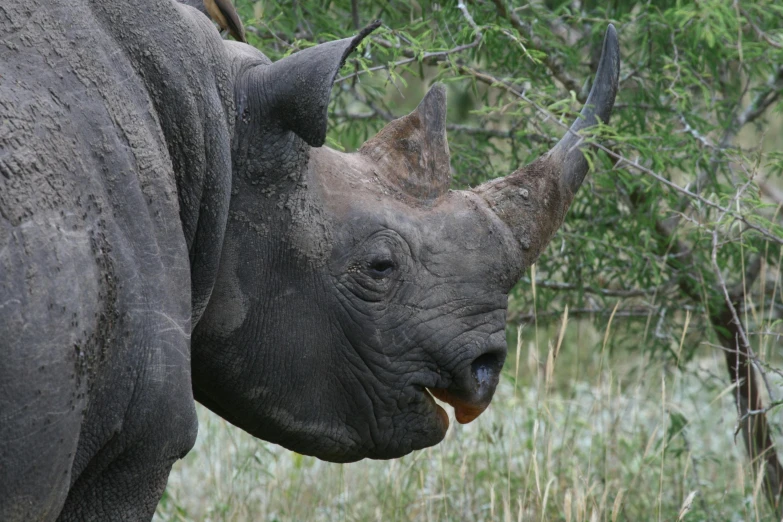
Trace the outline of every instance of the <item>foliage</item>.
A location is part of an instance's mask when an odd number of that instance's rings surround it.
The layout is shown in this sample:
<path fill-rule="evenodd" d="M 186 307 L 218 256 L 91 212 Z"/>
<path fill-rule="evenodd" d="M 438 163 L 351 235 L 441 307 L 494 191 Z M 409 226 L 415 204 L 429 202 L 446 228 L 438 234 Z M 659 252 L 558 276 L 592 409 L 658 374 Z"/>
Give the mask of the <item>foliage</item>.
<path fill-rule="evenodd" d="M 662 364 L 679 368 L 706 354 L 735 353 L 740 369 L 754 367 L 761 380 L 737 387 L 737 398 L 768 394 L 773 404 L 781 398 L 780 390 L 768 384 L 767 374 L 781 376 L 783 216 L 781 110 L 783 106 L 783 5 L 773 0 L 750 2 L 652 0 L 644 3 L 553 0 L 513 3 L 502 0 L 456 2 L 235 0 L 252 43 L 274 60 L 316 43 L 348 36 L 377 17 L 384 24 L 348 61 L 335 85 L 329 145 L 353 151 L 388 121 L 411 110 L 431 83 L 443 81 L 449 89 L 449 137 L 455 186 L 470 186 L 512 171 L 545 153 L 562 134 L 586 98 L 608 22 L 618 27 L 622 52 L 621 86 L 612 121 L 586 137 L 599 146 L 590 159 L 594 168 L 578 195 L 560 232 L 513 294 L 508 313 L 511 324 L 558 320 L 567 305 L 570 317 L 584 318 L 601 332 L 614 313 L 614 332 L 607 348 L 639 351 Z M 690 421 L 679 413 L 670 419 L 670 438 Z"/>

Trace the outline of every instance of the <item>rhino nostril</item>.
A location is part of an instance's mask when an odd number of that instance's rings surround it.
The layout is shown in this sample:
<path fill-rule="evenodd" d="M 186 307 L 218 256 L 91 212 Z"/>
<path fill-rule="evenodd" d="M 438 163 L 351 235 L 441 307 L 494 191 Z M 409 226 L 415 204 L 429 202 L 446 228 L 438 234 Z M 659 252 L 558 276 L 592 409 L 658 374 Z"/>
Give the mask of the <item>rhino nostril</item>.
<path fill-rule="evenodd" d="M 502 360 L 496 353 L 485 353 L 478 357 L 471 363 L 472 373 L 476 381 L 479 388 L 483 388 L 486 386 L 496 384 L 499 376 L 500 370 L 502 366 Z"/>
<path fill-rule="evenodd" d="M 469 423 L 481 414 L 489 405 L 498 382 L 501 369 L 505 360 L 505 347 L 484 353 L 471 362 L 470 370 L 463 367 L 455 377 L 448 388 L 433 388 L 429 390 L 434 397 L 447 403 L 454 407 L 456 420 L 462 424 Z"/>

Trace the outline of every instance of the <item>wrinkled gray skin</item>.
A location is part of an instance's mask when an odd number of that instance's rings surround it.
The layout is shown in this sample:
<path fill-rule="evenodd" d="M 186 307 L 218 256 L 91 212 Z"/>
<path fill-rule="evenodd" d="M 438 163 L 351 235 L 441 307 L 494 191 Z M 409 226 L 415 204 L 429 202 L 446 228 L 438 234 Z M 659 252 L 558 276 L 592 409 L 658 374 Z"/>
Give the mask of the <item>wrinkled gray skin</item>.
<path fill-rule="evenodd" d="M 342 62 L 365 35 L 314 47 L 274 64 L 247 45 L 222 41 L 209 20 L 192 8 L 165 0 L 5 0 L 0 8 L 0 520 L 149 520 L 164 488 L 171 465 L 193 446 L 197 428 L 193 397 L 247 432 L 297 451 L 333 461 L 396 457 L 441 441 L 449 420 L 427 391 L 453 405 L 459 422 L 472 421 L 489 403 L 506 354 L 504 328 L 507 294 L 521 272 L 537 257 L 559 225 L 587 169 L 575 132 L 610 114 L 620 64 L 613 27 L 608 32 L 598 76 L 583 117 L 548 155 L 512 174 L 468 191 L 450 191 L 444 88 L 435 86 L 415 112 L 390 124 L 354 155 L 323 148 L 329 90 Z"/>

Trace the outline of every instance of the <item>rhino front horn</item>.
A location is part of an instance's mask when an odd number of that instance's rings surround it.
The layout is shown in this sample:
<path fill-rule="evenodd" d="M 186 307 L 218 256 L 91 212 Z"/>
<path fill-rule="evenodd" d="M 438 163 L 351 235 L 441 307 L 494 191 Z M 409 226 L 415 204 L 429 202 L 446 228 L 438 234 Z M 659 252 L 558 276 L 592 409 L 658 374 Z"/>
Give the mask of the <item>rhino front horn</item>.
<path fill-rule="evenodd" d="M 488 204 L 498 217 L 508 225 L 519 243 L 521 250 L 522 270 L 534 263 L 561 224 L 570 205 L 588 170 L 588 163 L 583 154 L 580 131 L 597 123 L 598 118 L 605 123 L 609 121 L 618 88 L 620 64 L 619 47 L 615 27 L 610 24 L 606 33 L 595 81 L 580 116 L 554 148 L 537 160 L 507 176 L 487 182 L 474 189 Z"/>

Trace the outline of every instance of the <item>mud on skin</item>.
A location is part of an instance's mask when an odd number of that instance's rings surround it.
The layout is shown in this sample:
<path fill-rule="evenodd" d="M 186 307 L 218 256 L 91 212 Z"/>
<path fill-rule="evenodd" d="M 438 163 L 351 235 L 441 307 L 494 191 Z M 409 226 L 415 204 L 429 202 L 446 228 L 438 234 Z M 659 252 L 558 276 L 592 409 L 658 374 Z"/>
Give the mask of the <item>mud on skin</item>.
<path fill-rule="evenodd" d="M 0 417 L 0 520 L 150 520 L 174 461 L 190 451 L 197 432 L 194 398 L 249 433 L 302 453 L 333 461 L 397 457 L 442 440 L 449 418 L 432 396 L 452 404 L 459 422 L 470 422 L 489 405 L 506 355 L 504 328 L 508 291 L 554 235 L 588 169 L 575 133 L 609 116 L 617 89 L 619 56 L 614 28 L 609 27 L 594 87 L 580 119 L 552 151 L 529 166 L 468 191 L 450 191 L 445 88 L 435 84 L 414 112 L 393 122 L 352 155 L 323 148 L 331 84 L 343 62 L 374 26 L 353 38 L 321 44 L 274 63 L 249 45 L 222 40 L 207 16 L 189 6 L 166 0 L 7 0 L 0 9 Z"/>

